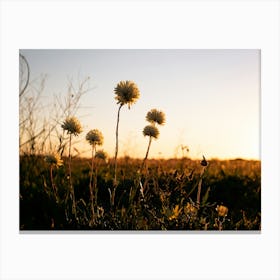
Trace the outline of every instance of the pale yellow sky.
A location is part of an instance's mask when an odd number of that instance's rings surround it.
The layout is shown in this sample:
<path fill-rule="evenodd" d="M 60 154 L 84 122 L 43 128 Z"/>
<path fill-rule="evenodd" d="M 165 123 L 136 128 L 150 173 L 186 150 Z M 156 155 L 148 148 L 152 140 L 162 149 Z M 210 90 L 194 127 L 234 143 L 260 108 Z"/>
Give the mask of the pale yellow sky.
<path fill-rule="evenodd" d="M 84 139 L 87 132 L 91 129 L 99 129 L 104 135 L 104 142 L 103 149 L 113 156 L 115 147 L 115 130 L 118 107 L 114 98 L 114 88 L 120 80 L 132 80 L 138 85 L 141 95 L 139 100 L 128 110 L 127 106 L 122 108 L 120 117 L 119 140 L 120 138 L 119 156 L 128 155 L 134 157 L 144 157 L 149 140 L 143 136 L 142 131 L 146 124 L 145 118 L 146 114 L 152 107 L 166 112 L 166 126 L 159 127 L 160 133 L 159 140 L 153 141 L 150 151 L 149 158 L 161 156 L 167 158 L 182 155 L 179 145 L 187 145 L 191 151 L 187 155 L 192 158 L 200 158 L 203 154 L 208 158 L 235 158 L 260 159 L 260 50 L 173 50 L 23 50 L 19 51 L 28 59 L 30 66 L 32 79 L 42 74 L 47 74 L 47 78 L 42 103 L 51 105 L 54 93 L 63 95 L 67 93 L 67 78 L 81 79 L 89 77 L 93 88 L 81 100 L 82 107 L 76 114 L 83 125 L 84 131 L 77 139 L 82 141 L 75 147 L 81 151 L 89 151 L 90 147 Z M 45 111 L 49 110 L 47 105 Z"/>

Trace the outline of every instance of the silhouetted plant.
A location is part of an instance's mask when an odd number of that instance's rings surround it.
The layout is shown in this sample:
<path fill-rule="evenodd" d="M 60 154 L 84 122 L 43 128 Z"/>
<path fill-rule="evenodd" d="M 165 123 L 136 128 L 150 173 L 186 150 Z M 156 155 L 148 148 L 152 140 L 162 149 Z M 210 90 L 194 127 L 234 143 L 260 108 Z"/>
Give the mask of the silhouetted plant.
<path fill-rule="evenodd" d="M 118 112 L 117 116 L 116 135 L 116 145 L 115 149 L 114 166 L 114 175 L 113 190 L 111 196 L 111 202 L 112 206 L 114 205 L 115 189 L 117 186 L 117 167 L 118 145 L 118 133 L 119 125 L 120 111 L 123 105 L 128 105 L 129 110 L 132 104 L 136 103 L 140 96 L 140 94 L 139 90 L 137 86 L 134 82 L 130 81 L 122 81 L 120 82 L 119 82 L 114 90 L 116 95 L 115 98 L 117 100 L 117 104 L 119 104 Z"/>
<path fill-rule="evenodd" d="M 57 201 L 58 201 L 58 197 L 57 188 L 54 182 L 53 177 L 53 168 L 58 168 L 63 165 L 63 160 L 61 159 L 59 154 L 55 153 L 51 154 L 50 154 L 45 157 L 45 161 L 49 164 L 50 168 L 50 175 L 51 183 L 54 195 Z"/>
<path fill-rule="evenodd" d="M 102 145 L 103 143 L 103 139 L 104 139 L 102 134 L 99 130 L 95 129 L 89 131 L 86 136 L 86 140 L 88 141 L 92 148 L 91 168 L 90 179 L 89 187 L 90 191 L 90 196 L 91 214 L 90 225 L 91 227 L 94 223 L 95 219 L 94 202 L 94 196 L 96 199 L 96 195 L 97 175 L 95 172 L 94 183 L 92 183 L 93 179 L 94 157 L 95 159 L 96 155 L 96 146 L 98 145 Z"/>
<path fill-rule="evenodd" d="M 77 221 L 76 203 L 75 198 L 74 186 L 73 188 L 72 179 L 71 160 L 71 149 L 72 135 L 76 136 L 82 132 L 82 128 L 80 123 L 78 119 L 74 117 L 68 117 L 61 126 L 63 129 L 63 130 L 67 131 L 67 134 L 69 134 L 69 154 L 68 158 L 69 166 L 69 179 L 70 193 L 70 197 L 72 201 L 72 213 L 74 216 Z"/>

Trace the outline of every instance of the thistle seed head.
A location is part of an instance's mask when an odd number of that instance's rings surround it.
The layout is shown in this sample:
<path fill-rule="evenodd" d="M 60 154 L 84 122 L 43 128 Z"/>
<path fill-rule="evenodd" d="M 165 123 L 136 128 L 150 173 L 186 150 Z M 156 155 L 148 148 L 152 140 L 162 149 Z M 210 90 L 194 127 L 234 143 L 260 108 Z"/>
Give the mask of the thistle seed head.
<path fill-rule="evenodd" d="M 75 117 L 68 117 L 61 126 L 63 129 L 63 130 L 67 131 L 67 134 L 74 134 L 76 136 L 82 132 L 82 128 L 80 123 L 78 119 Z"/>
<path fill-rule="evenodd" d="M 159 135 L 159 131 L 155 126 L 151 125 L 147 125 L 144 129 L 143 131 L 143 135 L 145 136 L 149 136 L 154 138 L 157 139 Z"/>
<path fill-rule="evenodd" d="M 132 104 L 136 103 L 140 96 L 140 94 L 139 90 L 137 86 L 134 82 L 130 81 L 120 81 L 114 90 L 116 95 L 115 98 L 117 100 L 117 104 L 124 105 L 128 104 L 129 109 Z"/>
<path fill-rule="evenodd" d="M 146 116 L 146 120 L 151 123 L 154 124 L 158 123 L 156 124 L 163 125 L 165 122 L 165 116 L 164 112 L 160 111 L 156 109 L 153 109 L 149 111 Z"/>
<path fill-rule="evenodd" d="M 86 136 L 86 140 L 88 141 L 90 145 L 102 145 L 104 140 L 102 133 L 98 130 L 97 129 L 93 129 L 88 132 Z"/>

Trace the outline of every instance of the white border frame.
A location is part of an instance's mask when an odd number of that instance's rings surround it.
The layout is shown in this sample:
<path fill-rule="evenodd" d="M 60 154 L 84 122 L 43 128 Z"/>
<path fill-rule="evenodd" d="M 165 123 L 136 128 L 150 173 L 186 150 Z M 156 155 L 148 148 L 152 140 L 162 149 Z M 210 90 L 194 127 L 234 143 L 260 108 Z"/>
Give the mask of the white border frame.
<path fill-rule="evenodd" d="M 0 279 L 7 279 L 254 279 L 280 279 L 279 258 L 279 90 L 279 2 L 267 0 L 252 1 L 144 1 L 140 2 L 118 1 L 15 1 L 1 1 L 1 158 L 1 185 L 0 200 L 1 227 L 0 246 Z M 262 227 L 262 233 L 257 235 L 217 234 L 210 235 L 140 234 L 92 235 L 70 234 L 19 234 L 18 219 L 18 84 L 18 50 L 23 48 L 186 48 L 190 49 L 207 48 L 246 48 L 262 50 Z"/>

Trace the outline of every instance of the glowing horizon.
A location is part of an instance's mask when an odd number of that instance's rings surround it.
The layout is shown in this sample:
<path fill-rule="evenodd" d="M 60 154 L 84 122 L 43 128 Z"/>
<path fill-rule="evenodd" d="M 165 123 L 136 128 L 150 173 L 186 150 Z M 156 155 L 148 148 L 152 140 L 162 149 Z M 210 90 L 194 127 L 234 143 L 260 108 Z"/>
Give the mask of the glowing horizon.
<path fill-rule="evenodd" d="M 149 140 L 142 133 L 144 127 L 148 124 L 145 120 L 146 113 L 153 108 L 161 110 L 166 114 L 166 124 L 159 127 L 160 134 L 159 139 L 152 142 L 149 158 L 166 158 L 182 157 L 181 145 L 188 146 L 190 152 L 183 154 L 192 159 L 200 159 L 204 154 L 207 159 L 231 159 L 240 158 L 245 159 L 260 160 L 260 50 L 180 50 L 19 50 L 29 62 L 31 70 L 31 80 L 42 74 L 48 74 L 43 95 L 44 104 L 52 104 L 53 94 L 67 92 L 67 78 L 78 78 L 82 80 L 86 77 L 91 77 L 93 89 L 88 92 L 81 100 L 82 107 L 76 114 L 83 126 L 83 133 L 75 140 L 82 140 L 76 146 L 82 157 L 90 157 L 90 148 L 85 139 L 86 133 L 92 129 L 99 129 L 104 134 L 104 145 L 100 148 L 105 150 L 111 158 L 114 154 L 115 144 L 115 131 L 117 112 L 118 107 L 114 98 L 114 88 L 120 80 L 132 80 L 138 85 L 140 92 L 140 99 L 128 110 L 127 106 L 121 108 L 119 134 L 119 157 L 128 156 L 132 158 L 144 158 Z"/>

